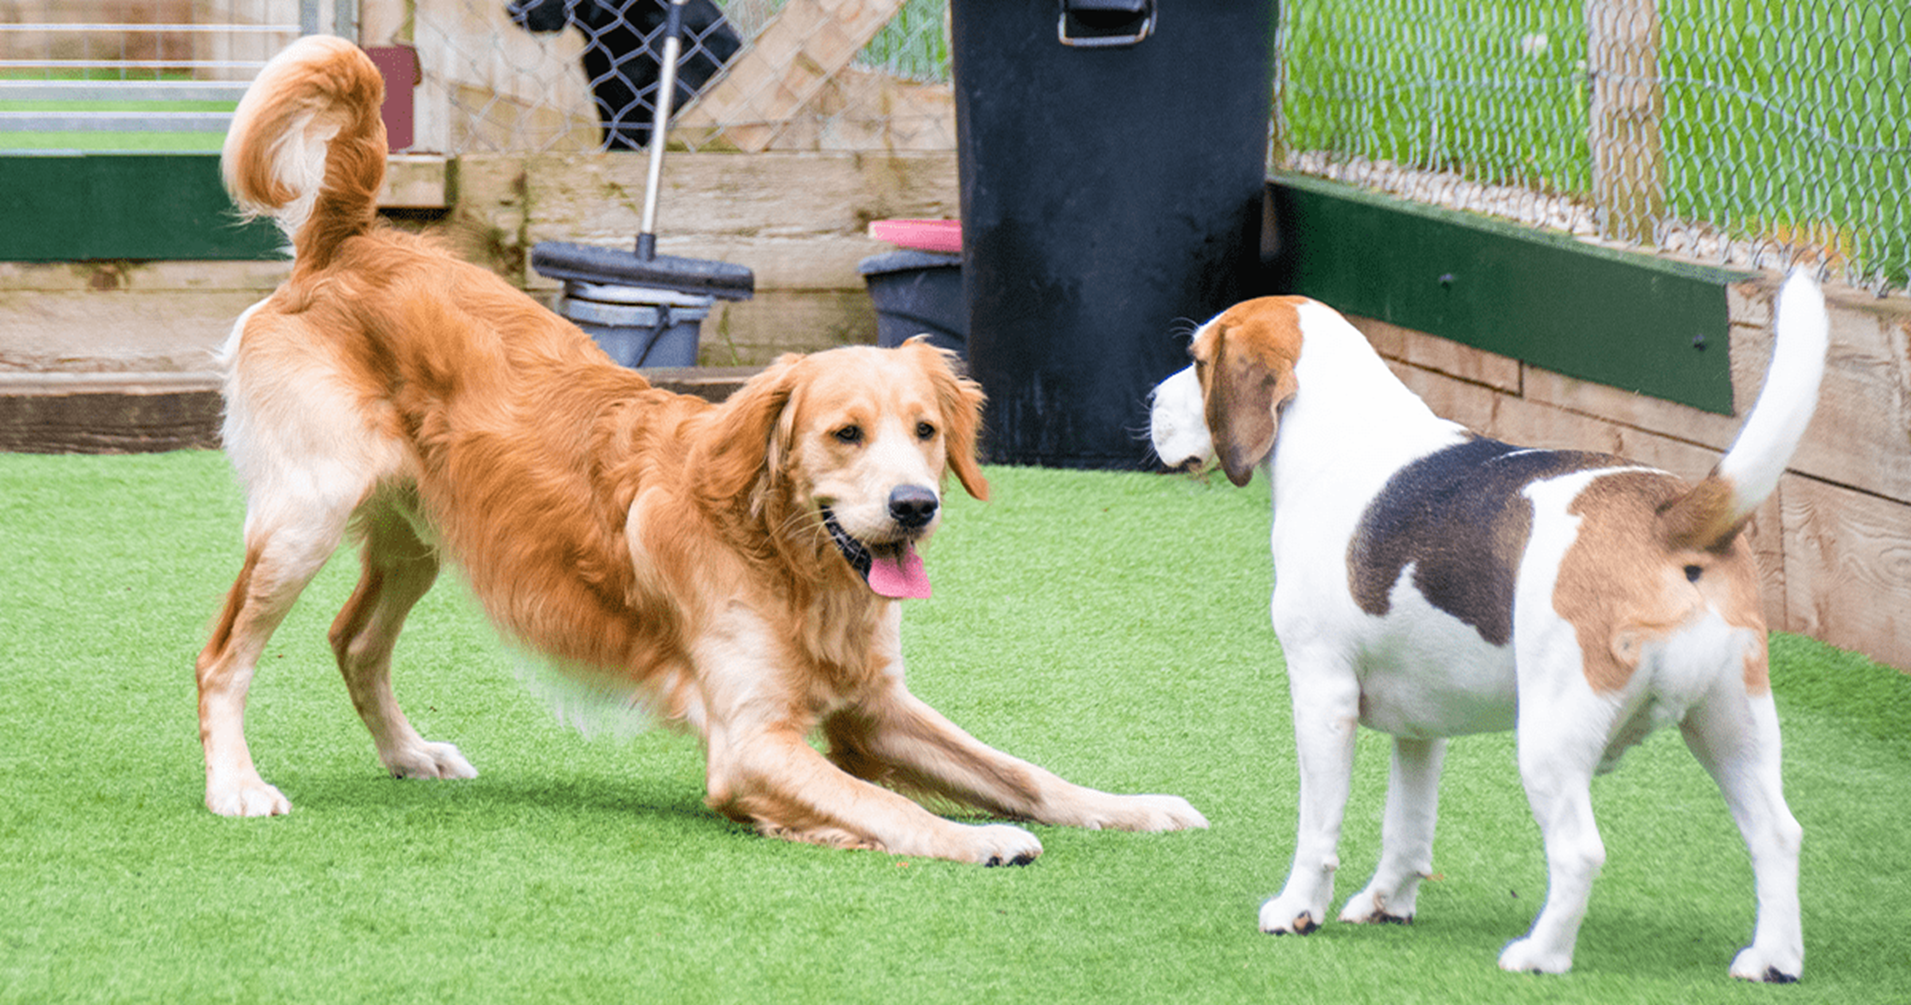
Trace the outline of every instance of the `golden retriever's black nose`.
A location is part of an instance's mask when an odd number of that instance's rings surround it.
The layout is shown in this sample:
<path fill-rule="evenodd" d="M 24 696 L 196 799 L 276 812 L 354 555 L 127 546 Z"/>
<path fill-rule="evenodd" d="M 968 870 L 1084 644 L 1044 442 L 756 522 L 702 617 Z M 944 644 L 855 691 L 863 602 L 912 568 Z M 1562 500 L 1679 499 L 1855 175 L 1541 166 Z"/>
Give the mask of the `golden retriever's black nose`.
<path fill-rule="evenodd" d="M 928 524 L 935 516 L 939 506 L 938 497 L 932 489 L 923 486 L 905 485 L 893 490 L 889 497 L 888 506 L 891 517 L 901 526 L 907 528 L 919 528 Z"/>

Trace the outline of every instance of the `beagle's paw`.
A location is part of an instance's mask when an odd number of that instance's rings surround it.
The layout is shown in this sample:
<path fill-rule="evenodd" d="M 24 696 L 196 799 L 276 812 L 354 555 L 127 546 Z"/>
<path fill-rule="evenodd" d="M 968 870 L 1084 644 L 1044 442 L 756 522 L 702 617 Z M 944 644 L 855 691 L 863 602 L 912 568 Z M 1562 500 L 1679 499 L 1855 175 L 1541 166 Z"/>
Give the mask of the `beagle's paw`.
<path fill-rule="evenodd" d="M 1390 885 L 1377 875 L 1365 888 L 1347 899 L 1347 904 L 1340 909 L 1340 919 L 1349 925 L 1412 925 L 1414 921 L 1414 905 L 1420 891 L 1420 877 L 1413 877 L 1396 885 Z"/>
<path fill-rule="evenodd" d="M 1383 894 L 1364 891 L 1349 900 L 1338 917 L 1339 922 L 1353 924 L 1387 924 L 1408 925 L 1413 922 L 1415 915 L 1411 904 L 1390 904 Z"/>
<path fill-rule="evenodd" d="M 1499 958 L 1499 967 L 1504 971 L 1556 974 L 1562 974 L 1570 970 L 1573 962 L 1571 948 L 1562 952 L 1550 947 L 1545 947 L 1530 937 L 1517 940 L 1505 947 Z"/>
<path fill-rule="evenodd" d="M 1753 945 L 1742 950 L 1735 959 L 1729 972 L 1732 977 L 1744 980 L 1769 983 L 1792 983 L 1797 981 L 1802 971 L 1802 950 L 1775 952 Z"/>
<path fill-rule="evenodd" d="M 1260 932 L 1277 935 L 1294 934 L 1306 935 L 1318 930 L 1325 912 L 1316 906 L 1302 903 L 1294 898 L 1278 897 L 1268 901 L 1262 906 L 1259 917 Z"/>

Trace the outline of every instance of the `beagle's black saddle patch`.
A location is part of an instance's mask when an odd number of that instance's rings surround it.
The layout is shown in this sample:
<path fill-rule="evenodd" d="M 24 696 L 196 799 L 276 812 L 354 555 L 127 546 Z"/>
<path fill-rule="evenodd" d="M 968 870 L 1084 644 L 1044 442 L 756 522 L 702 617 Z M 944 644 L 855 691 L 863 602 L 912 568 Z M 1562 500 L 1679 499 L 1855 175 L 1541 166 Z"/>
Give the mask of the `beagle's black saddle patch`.
<path fill-rule="evenodd" d="M 1531 483 L 1571 472 L 1626 464 L 1622 459 L 1599 453 L 1526 449 L 1482 437 L 1434 452 L 1399 469 L 1366 509 L 1348 549 L 1350 591 L 1363 611 L 1378 616 L 1388 614 L 1392 589 L 1408 563 L 1414 565 L 1413 586 L 1436 608 L 1474 628 L 1489 645 L 1505 646 L 1512 636 L 1512 605 L 1519 564 L 1532 527 L 1532 507 L 1521 491 Z"/>

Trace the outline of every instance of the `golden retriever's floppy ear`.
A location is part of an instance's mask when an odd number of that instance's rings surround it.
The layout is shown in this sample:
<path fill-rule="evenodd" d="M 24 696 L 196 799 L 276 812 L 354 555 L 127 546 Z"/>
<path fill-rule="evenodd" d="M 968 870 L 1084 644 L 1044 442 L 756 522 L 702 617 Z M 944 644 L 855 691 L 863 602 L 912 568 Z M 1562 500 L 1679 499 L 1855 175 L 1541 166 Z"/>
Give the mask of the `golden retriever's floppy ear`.
<path fill-rule="evenodd" d="M 944 417 L 945 452 L 948 465 L 970 496 L 984 501 L 988 499 L 989 486 L 980 469 L 977 453 L 981 414 L 985 396 L 979 384 L 958 372 L 956 354 L 933 345 L 925 334 L 907 339 L 903 348 L 915 354 L 918 364 L 930 378 L 937 394 L 937 404 Z"/>
<path fill-rule="evenodd" d="M 788 446 L 777 444 L 779 420 L 789 405 L 795 385 L 794 371 L 803 356 L 786 353 L 724 401 L 693 450 L 692 463 L 699 476 L 703 495 L 714 500 L 733 500 L 751 493 L 765 475 L 773 474 Z"/>
<path fill-rule="evenodd" d="M 1205 416 L 1218 458 L 1228 479 L 1236 486 L 1245 486 L 1252 478 L 1254 468 L 1269 455 L 1277 435 L 1279 408 L 1297 392 L 1294 368 L 1301 347 L 1298 320 L 1289 304 L 1256 304 L 1253 309 L 1234 308 L 1203 331 L 1195 356 L 1207 364 L 1201 371 Z"/>

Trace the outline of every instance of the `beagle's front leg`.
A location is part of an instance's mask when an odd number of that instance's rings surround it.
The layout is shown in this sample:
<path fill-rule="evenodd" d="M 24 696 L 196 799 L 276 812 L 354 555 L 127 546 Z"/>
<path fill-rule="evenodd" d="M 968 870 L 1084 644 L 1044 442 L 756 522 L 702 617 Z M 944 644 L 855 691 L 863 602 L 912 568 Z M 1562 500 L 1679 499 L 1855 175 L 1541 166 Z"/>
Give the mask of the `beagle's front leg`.
<path fill-rule="evenodd" d="M 1309 934 L 1326 920 L 1339 864 L 1337 849 L 1350 782 L 1359 711 L 1359 685 L 1350 665 L 1341 654 L 1296 647 L 1287 653 L 1299 771 L 1299 821 L 1292 869 L 1280 895 L 1264 903 L 1258 920 L 1261 931 L 1273 934 Z"/>

